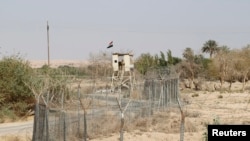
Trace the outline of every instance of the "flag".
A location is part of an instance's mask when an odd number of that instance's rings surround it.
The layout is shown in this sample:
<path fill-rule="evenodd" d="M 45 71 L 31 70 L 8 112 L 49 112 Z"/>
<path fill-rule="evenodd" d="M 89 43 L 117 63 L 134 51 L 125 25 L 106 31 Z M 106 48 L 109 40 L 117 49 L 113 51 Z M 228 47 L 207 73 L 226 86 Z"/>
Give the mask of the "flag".
<path fill-rule="evenodd" d="M 113 47 L 113 42 L 112 40 L 109 44 L 110 45 L 106 48 L 110 48 Z"/>

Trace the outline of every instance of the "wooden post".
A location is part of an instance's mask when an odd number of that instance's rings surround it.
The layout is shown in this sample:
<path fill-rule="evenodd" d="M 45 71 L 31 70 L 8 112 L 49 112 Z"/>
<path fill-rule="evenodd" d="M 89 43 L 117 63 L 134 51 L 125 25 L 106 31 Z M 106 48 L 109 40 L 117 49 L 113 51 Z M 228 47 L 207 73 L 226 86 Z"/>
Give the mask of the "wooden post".
<path fill-rule="evenodd" d="M 77 133 L 79 137 L 80 135 L 80 102 L 79 100 L 78 109 L 78 133 Z M 78 86 L 78 99 L 80 99 L 80 83 Z"/>
<path fill-rule="evenodd" d="M 49 40 L 49 29 L 48 20 L 47 23 L 47 38 L 48 52 L 48 66 L 50 66 L 50 53 Z"/>
<path fill-rule="evenodd" d="M 66 114 L 64 110 L 63 111 L 63 131 L 64 141 L 66 141 L 66 136 L 67 138 L 66 133 L 67 135 L 66 129 L 67 131 L 66 127 L 67 129 L 66 122 Z"/>
<path fill-rule="evenodd" d="M 179 98 L 177 98 L 178 103 L 181 114 L 181 120 L 180 133 L 180 141 L 184 141 L 184 137 L 185 127 L 184 128 L 185 122 L 185 116 L 180 104 Z"/>
<path fill-rule="evenodd" d="M 131 100 L 131 98 L 123 110 L 121 107 L 121 104 L 117 98 L 116 97 L 117 103 L 118 104 L 121 114 L 121 120 L 120 133 L 120 141 L 123 141 L 123 135 L 124 121 L 125 123 L 124 119 L 125 121 L 124 117 L 124 114 Z"/>
<path fill-rule="evenodd" d="M 90 102 L 86 104 L 88 105 L 84 105 L 81 100 L 82 99 L 79 99 L 81 106 L 84 112 L 84 141 L 87 141 L 87 119 L 86 114 L 87 116 L 87 110 L 89 107 L 91 105 L 92 101 L 88 101 Z"/>
<path fill-rule="evenodd" d="M 47 102 L 45 106 L 46 106 L 45 109 L 46 107 L 45 114 L 45 122 L 46 136 L 46 141 L 49 141 L 49 94 L 50 94 L 48 90 L 47 95 Z"/>

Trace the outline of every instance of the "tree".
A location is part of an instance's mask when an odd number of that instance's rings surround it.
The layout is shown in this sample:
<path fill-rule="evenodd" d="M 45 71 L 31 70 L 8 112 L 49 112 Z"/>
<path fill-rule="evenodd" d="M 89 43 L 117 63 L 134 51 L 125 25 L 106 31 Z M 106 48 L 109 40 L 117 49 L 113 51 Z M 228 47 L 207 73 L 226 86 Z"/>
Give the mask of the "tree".
<path fill-rule="evenodd" d="M 219 50 L 217 42 L 213 40 L 207 40 L 209 41 L 205 42 L 202 48 L 202 52 L 205 53 L 209 53 L 210 55 L 210 59 L 212 59 L 212 57 L 217 51 L 218 53 L 218 48 Z"/>
<path fill-rule="evenodd" d="M 136 60 L 135 63 L 135 67 L 141 74 L 145 75 L 149 69 L 150 68 L 156 66 L 154 57 L 150 55 L 150 53 L 146 53 L 141 54 Z"/>
<path fill-rule="evenodd" d="M 233 58 L 234 58 L 234 68 L 238 73 L 243 84 L 242 88 L 243 92 L 245 90 L 245 86 L 248 75 L 250 71 L 250 46 L 248 46 L 241 49 L 242 50 L 237 50 L 236 53 Z"/>
<path fill-rule="evenodd" d="M 1 108 L 7 108 L 6 110 L 13 112 L 15 116 L 22 116 L 26 115 L 27 111 L 31 109 L 34 105 L 35 101 L 35 99 L 31 91 L 25 84 L 25 82 L 29 82 L 31 81 L 30 77 L 33 76 L 33 71 L 31 67 L 29 66 L 29 62 L 25 61 L 25 60 L 18 56 L 11 56 L 9 57 L 4 57 L 0 62 L 0 110 L 4 110 Z"/>
<path fill-rule="evenodd" d="M 158 60 L 160 60 L 158 55 L 156 54 L 154 57 L 154 63 L 152 63 L 156 66 L 160 66 L 160 61 Z"/>
<path fill-rule="evenodd" d="M 167 66 L 167 62 L 165 56 L 165 55 L 161 50 L 160 52 L 159 65 L 161 67 L 166 67 Z"/>
<path fill-rule="evenodd" d="M 184 59 L 185 59 L 189 61 L 193 61 L 194 59 L 194 53 L 192 49 L 188 47 L 184 50 L 183 55 Z"/>
<path fill-rule="evenodd" d="M 178 63 L 182 62 L 182 59 L 178 57 L 173 57 L 173 65 L 177 65 Z"/>
<path fill-rule="evenodd" d="M 170 49 L 169 51 L 168 49 L 167 54 L 168 61 L 167 61 L 169 65 L 174 65 L 174 58 L 172 57 L 172 53 Z"/>
<path fill-rule="evenodd" d="M 179 64 L 179 70 L 181 70 L 182 77 L 183 76 L 187 78 L 188 78 L 189 82 L 189 86 L 186 86 L 192 89 L 193 87 L 193 83 L 194 79 L 198 73 L 200 69 L 200 62 L 202 61 L 199 61 L 200 56 L 199 55 L 195 55 L 192 49 L 190 48 L 186 48 L 183 53 L 183 56 L 184 60 Z"/>
<path fill-rule="evenodd" d="M 225 53 L 229 53 L 231 51 L 229 47 L 225 45 L 224 45 L 220 47 L 218 47 L 218 51 L 221 51 Z"/>
<path fill-rule="evenodd" d="M 167 54 L 167 64 L 170 65 L 175 65 L 181 62 L 183 60 L 181 58 L 175 57 L 172 56 L 172 53 L 170 49 L 168 49 Z"/>
<path fill-rule="evenodd" d="M 219 50 L 216 55 L 212 60 L 211 64 L 210 64 L 208 69 L 209 69 L 210 74 L 209 75 L 220 80 L 220 88 L 222 88 L 225 81 L 225 79 L 229 78 L 228 75 L 229 74 L 231 75 L 233 70 L 230 68 L 232 68 L 233 58 L 233 52 L 228 50 L 224 48 L 223 50 L 223 48 Z"/>

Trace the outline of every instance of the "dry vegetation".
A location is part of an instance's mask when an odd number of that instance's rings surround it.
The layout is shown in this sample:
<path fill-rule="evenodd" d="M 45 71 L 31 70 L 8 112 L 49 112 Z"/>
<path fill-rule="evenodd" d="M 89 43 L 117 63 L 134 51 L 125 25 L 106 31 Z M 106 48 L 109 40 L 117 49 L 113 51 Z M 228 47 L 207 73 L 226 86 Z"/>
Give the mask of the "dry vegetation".
<path fill-rule="evenodd" d="M 10 135 L 0 136 L 0 140 L 3 141 L 31 141 L 32 139 L 31 138 L 31 134 L 18 134 L 16 135 Z"/>

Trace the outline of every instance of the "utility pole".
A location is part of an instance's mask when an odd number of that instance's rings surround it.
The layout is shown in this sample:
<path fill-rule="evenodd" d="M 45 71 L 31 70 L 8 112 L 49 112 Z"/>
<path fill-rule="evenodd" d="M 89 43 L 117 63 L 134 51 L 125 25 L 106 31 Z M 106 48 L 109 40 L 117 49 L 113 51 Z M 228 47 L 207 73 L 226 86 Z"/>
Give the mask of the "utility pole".
<path fill-rule="evenodd" d="M 48 51 L 48 66 L 50 66 L 50 54 L 49 41 L 49 29 L 48 20 L 47 23 L 47 37 Z"/>

